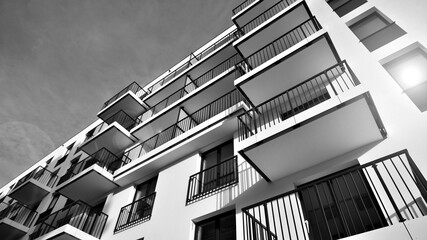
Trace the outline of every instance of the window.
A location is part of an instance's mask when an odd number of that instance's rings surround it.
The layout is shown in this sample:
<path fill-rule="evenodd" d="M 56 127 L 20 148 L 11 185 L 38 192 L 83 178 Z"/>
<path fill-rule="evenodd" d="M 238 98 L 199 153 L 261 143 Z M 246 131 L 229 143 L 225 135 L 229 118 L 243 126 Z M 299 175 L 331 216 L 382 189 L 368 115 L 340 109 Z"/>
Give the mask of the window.
<path fill-rule="evenodd" d="M 196 229 L 195 240 L 236 240 L 236 236 L 235 212 L 231 211 L 226 213 L 225 213 L 203 221 L 196 223 Z"/>
<path fill-rule="evenodd" d="M 46 161 L 46 164 L 49 165 L 53 159 L 53 157 L 50 158 L 50 159 Z"/>
<path fill-rule="evenodd" d="M 72 144 L 71 145 L 67 147 L 67 150 L 63 157 L 57 160 L 57 162 L 55 166 L 56 167 L 64 162 L 68 156 L 68 155 L 73 147 L 74 143 Z"/>
<path fill-rule="evenodd" d="M 383 64 L 384 67 L 398 84 L 399 84 L 403 91 L 412 101 L 418 108 L 419 110 L 423 112 L 427 110 L 427 54 L 423 46 L 419 44 L 413 44 L 400 51 L 389 61 Z"/>
<path fill-rule="evenodd" d="M 369 230 L 377 229 L 387 225 L 387 222 L 376 199 L 364 174 L 354 174 L 354 172 L 350 172 L 342 174 L 337 177 L 323 181 L 316 180 L 314 183 L 305 184 L 299 194 L 302 204 L 303 211 L 309 227 L 309 238 L 314 240 L 321 239 L 337 239 L 365 232 Z"/>
<path fill-rule="evenodd" d="M 341 17 L 352 11 L 362 5 L 368 1 L 366 0 L 330 0 L 327 2 L 330 6 L 337 14 L 337 15 Z"/>
<path fill-rule="evenodd" d="M 374 8 L 369 10 L 358 17 L 354 23 L 349 23 L 349 27 L 353 32 L 368 49 L 371 52 L 381 47 L 407 33 L 399 27 L 395 22 L 390 21 L 387 17 Z"/>
<path fill-rule="evenodd" d="M 202 176 L 202 183 L 200 191 L 201 193 L 210 191 L 216 188 L 225 184 L 231 180 L 235 179 L 235 174 L 234 167 L 229 164 L 225 162 L 234 156 L 233 140 L 230 140 L 202 154 L 202 162 L 201 166 Z"/>

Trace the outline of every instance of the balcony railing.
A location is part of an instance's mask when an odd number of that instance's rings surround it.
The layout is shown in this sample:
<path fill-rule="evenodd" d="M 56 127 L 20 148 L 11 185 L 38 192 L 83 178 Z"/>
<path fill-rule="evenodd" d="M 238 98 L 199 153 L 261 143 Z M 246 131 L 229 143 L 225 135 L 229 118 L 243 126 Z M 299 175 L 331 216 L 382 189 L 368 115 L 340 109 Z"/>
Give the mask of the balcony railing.
<path fill-rule="evenodd" d="M 122 96 L 129 91 L 130 91 L 136 94 L 136 96 L 140 98 L 141 99 L 147 94 L 140 85 L 139 85 L 135 82 L 133 82 L 111 98 L 104 103 L 101 109 L 101 110 L 103 109 Z"/>
<path fill-rule="evenodd" d="M 124 164 L 121 159 L 106 149 L 102 148 L 90 156 L 79 162 L 71 166 L 63 176 L 59 180 L 58 185 L 70 179 L 84 170 L 96 164 L 97 165 L 111 173 L 118 169 L 120 166 Z"/>
<path fill-rule="evenodd" d="M 142 222 L 150 220 L 152 213 L 154 203 L 156 194 L 155 192 L 140 199 L 135 201 L 132 203 L 121 208 L 120 212 L 115 228 L 114 232 L 120 231 L 133 226 Z"/>
<path fill-rule="evenodd" d="M 297 0 L 282 0 L 260 14 L 254 18 L 249 22 L 243 26 L 239 28 L 240 35 L 241 34 L 245 34 L 249 32 L 269 19 L 281 11 L 285 9 L 294 2 Z"/>
<path fill-rule="evenodd" d="M 0 209 L 4 209 L 0 211 L 0 220 L 7 219 L 11 220 L 24 226 L 29 228 L 37 215 L 37 212 L 36 212 L 22 204 L 18 202 L 12 203 L 14 204 L 9 205 L 4 202 L 0 203 Z"/>
<path fill-rule="evenodd" d="M 259 50 L 246 58 L 244 62 L 248 65 L 249 71 L 259 66 L 274 57 L 298 43 L 305 39 L 316 32 L 322 28 L 315 17 L 312 17 L 296 27 L 290 30 L 283 35 L 276 39 Z"/>
<path fill-rule="evenodd" d="M 360 84 L 360 83 L 345 60 L 344 60 L 309 79 L 264 102 L 252 109 L 238 116 L 238 133 L 240 141 L 244 140 L 257 133 L 263 131 L 288 119 L 331 98 L 331 95 L 338 95 L 351 89 Z"/>
<path fill-rule="evenodd" d="M 242 209 L 243 215 L 244 239 L 251 240 L 268 239 L 272 240 L 293 239 L 334 239 L 343 238 L 423 216 L 427 213 L 426 208 L 427 184 L 424 178 L 406 150 L 403 150 L 363 165 L 351 168 L 300 187 L 294 190 L 249 206 Z"/>
<path fill-rule="evenodd" d="M 163 78 L 159 80 L 154 84 L 148 88 L 147 92 L 151 93 L 165 84 L 181 74 L 183 72 L 192 66 L 194 61 L 199 61 L 201 60 L 220 47 L 238 38 L 236 31 L 232 31 L 232 32 L 226 35 L 217 41 L 201 52 L 196 55 L 192 54 L 191 53 L 190 58 L 189 60 L 178 67 L 173 71 Z"/>
<path fill-rule="evenodd" d="M 224 95 L 215 100 L 209 104 L 203 107 L 192 114 L 182 119 L 176 123 L 150 138 L 140 143 L 124 153 L 122 158 L 124 165 L 146 154 L 156 148 L 188 131 L 197 126 L 216 115 L 233 106 L 242 101 L 246 102 L 243 96 L 235 89 Z"/>
<path fill-rule="evenodd" d="M 78 201 L 69 205 L 62 209 L 42 219 L 40 219 L 33 232 L 30 236 L 30 239 L 34 239 L 44 235 L 67 224 L 68 224 L 74 227 L 99 239 L 104 229 L 104 227 L 108 217 L 107 215 L 99 210 L 95 209 L 88 205 L 82 202 Z"/>
<path fill-rule="evenodd" d="M 35 169 L 26 175 L 22 178 L 14 185 L 13 189 L 16 189 L 31 179 L 33 179 L 42 184 L 48 187 L 52 188 L 54 185 L 57 179 L 57 175 L 51 172 L 45 168 L 40 166 L 39 167 Z"/>
<path fill-rule="evenodd" d="M 226 160 L 225 160 L 218 164 L 203 170 L 200 172 L 190 176 L 188 187 L 187 196 L 187 204 L 195 200 L 203 197 L 227 187 L 234 184 L 238 182 L 238 177 L 237 156 L 235 156 Z"/>
<path fill-rule="evenodd" d="M 196 79 L 192 80 L 187 84 L 158 103 L 141 115 L 137 120 L 137 125 L 141 123 L 172 104 L 190 93 L 227 70 L 234 66 L 242 60 L 239 54 L 236 54 L 231 57 L 220 63 Z"/>
<path fill-rule="evenodd" d="M 243 2 L 232 10 L 233 14 L 234 15 L 235 15 L 244 9 L 255 1 L 257 0 L 247 0 Z"/>

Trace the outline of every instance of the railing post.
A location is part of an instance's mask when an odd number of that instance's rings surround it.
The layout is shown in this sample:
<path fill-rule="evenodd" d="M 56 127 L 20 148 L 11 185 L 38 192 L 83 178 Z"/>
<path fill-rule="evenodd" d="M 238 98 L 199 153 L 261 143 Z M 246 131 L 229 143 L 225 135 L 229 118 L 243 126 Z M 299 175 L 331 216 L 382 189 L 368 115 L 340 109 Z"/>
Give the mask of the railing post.
<path fill-rule="evenodd" d="M 399 220 L 399 222 L 403 222 L 407 220 L 404 218 L 403 217 L 392 196 L 381 175 L 377 168 L 377 166 L 376 164 L 372 165 L 372 166 L 377 176 L 380 181 L 380 182 L 384 189 L 394 209 Z"/>
<path fill-rule="evenodd" d="M 272 238 L 270 228 L 268 213 L 267 204 L 265 203 L 263 203 L 265 217 L 266 221 L 267 237 L 268 240 L 272 240 Z"/>
<path fill-rule="evenodd" d="M 327 80 L 331 87 L 335 95 L 337 96 L 338 94 L 335 88 L 332 83 L 332 82 L 329 77 L 327 72 L 325 69 L 324 73 L 327 79 Z"/>

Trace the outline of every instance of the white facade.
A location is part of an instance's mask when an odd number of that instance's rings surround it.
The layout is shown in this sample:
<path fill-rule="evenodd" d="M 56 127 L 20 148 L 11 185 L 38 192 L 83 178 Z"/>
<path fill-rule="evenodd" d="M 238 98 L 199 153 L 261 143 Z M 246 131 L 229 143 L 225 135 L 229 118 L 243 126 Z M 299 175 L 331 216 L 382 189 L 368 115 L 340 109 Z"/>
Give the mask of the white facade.
<path fill-rule="evenodd" d="M 285 1 L 247 0 L 234 13 L 232 26 L 144 87 L 132 83 L 106 102 L 98 114 L 99 119 L 1 189 L 4 204 L 0 206 L 0 234 L 7 239 L 75 239 L 188 239 L 207 240 L 212 228 L 215 239 L 384 239 L 426 239 L 427 183 L 423 175 L 427 174 L 427 151 L 425 147 L 427 140 L 427 64 L 424 1 L 364 0 L 289 0 Z"/>

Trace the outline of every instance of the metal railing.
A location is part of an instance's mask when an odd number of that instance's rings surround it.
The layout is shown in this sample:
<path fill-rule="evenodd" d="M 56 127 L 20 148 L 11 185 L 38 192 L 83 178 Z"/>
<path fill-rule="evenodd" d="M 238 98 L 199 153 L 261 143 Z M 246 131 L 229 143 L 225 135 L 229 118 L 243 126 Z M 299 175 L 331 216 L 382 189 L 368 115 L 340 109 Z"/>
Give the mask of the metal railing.
<path fill-rule="evenodd" d="M 247 0 L 243 2 L 232 10 L 233 14 L 234 15 L 235 15 L 244 9 L 255 1 L 256 0 Z"/>
<path fill-rule="evenodd" d="M 263 12 L 241 27 L 239 29 L 240 34 L 245 34 L 256 28 L 258 26 L 265 22 L 267 20 L 274 16 L 279 12 L 285 9 L 294 2 L 297 0 L 282 0 Z"/>
<path fill-rule="evenodd" d="M 101 110 L 103 109 L 122 96 L 129 91 L 130 91 L 136 94 L 136 96 L 140 98 L 141 99 L 147 94 L 140 85 L 135 82 L 132 83 L 123 89 L 118 93 L 104 103 L 101 109 Z"/>
<path fill-rule="evenodd" d="M 234 184 L 238 182 L 238 177 L 237 156 L 235 156 L 220 162 L 222 163 L 217 164 L 191 176 L 190 175 L 187 193 L 187 203 L 191 202 L 195 200 L 203 197 L 227 187 Z"/>
<path fill-rule="evenodd" d="M 0 204 L 0 209 L 4 209 L 0 211 L 0 220 L 4 219 L 8 219 L 20 224 L 26 227 L 30 227 L 34 220 L 37 215 L 37 212 L 18 202 L 11 204 L 10 205 L 3 202 L 1 203 Z"/>
<path fill-rule="evenodd" d="M 114 232 L 120 231 L 133 226 L 142 222 L 150 220 L 152 213 L 154 203 L 156 194 L 155 192 L 148 195 L 125 206 L 121 208 Z"/>
<path fill-rule="evenodd" d="M 57 180 L 58 176 L 50 171 L 43 167 L 40 166 L 35 169 L 26 175 L 22 178 L 14 185 L 13 189 L 16 189 L 31 179 L 33 179 L 39 182 L 48 187 L 52 188 Z"/>
<path fill-rule="evenodd" d="M 257 67 L 286 50 L 305 39 L 309 36 L 315 33 L 321 29 L 321 25 L 320 25 L 315 17 L 312 17 L 294 28 L 290 30 L 283 35 L 273 41 L 260 49 L 246 58 L 245 61 L 249 68 L 251 70 Z"/>
<path fill-rule="evenodd" d="M 30 236 L 30 239 L 34 239 L 46 234 L 67 224 L 68 224 L 74 227 L 99 239 L 100 239 L 106 223 L 108 217 L 105 213 L 86 204 L 80 201 L 77 201 L 54 213 L 42 219 L 40 219 L 33 232 Z"/>
<path fill-rule="evenodd" d="M 97 165 L 111 173 L 118 169 L 122 164 L 123 166 L 122 160 L 112 153 L 106 149 L 104 147 L 83 160 L 71 166 L 63 176 L 59 180 L 58 185 L 70 179 L 84 170 L 96 164 Z"/>
<path fill-rule="evenodd" d="M 197 78 L 192 80 L 183 87 L 179 89 L 158 103 L 138 117 L 136 125 L 141 123 L 172 104 L 190 93 L 216 77 L 227 70 L 231 69 L 233 67 L 242 60 L 241 56 L 238 54 L 236 54 L 231 57 L 225 60 Z"/>
<path fill-rule="evenodd" d="M 238 131 L 239 141 L 246 139 L 253 135 L 265 130 L 294 116 L 329 99 L 333 96 L 341 94 L 351 89 L 360 84 L 360 83 L 345 60 L 321 72 L 307 80 L 260 104 L 254 108 L 238 116 Z"/>
<path fill-rule="evenodd" d="M 279 239 L 336 239 L 354 235 L 423 216 L 427 213 L 426 207 L 427 187 L 426 181 L 406 150 L 402 150 L 366 164 L 348 169 L 308 184 L 291 191 L 246 207 L 242 209 L 243 216 L 244 240 Z"/>
<path fill-rule="evenodd" d="M 217 41 L 201 52 L 196 55 L 192 53 L 190 56 L 189 60 L 181 65 L 171 72 L 166 76 L 159 80 L 154 84 L 147 89 L 148 92 L 151 93 L 165 84 L 181 74 L 183 72 L 189 68 L 195 63 L 201 60 L 220 47 L 238 38 L 238 35 L 236 34 L 236 30 L 228 34 L 223 37 Z"/>
<path fill-rule="evenodd" d="M 182 119 L 173 125 L 168 127 L 159 133 L 148 139 L 142 142 L 125 152 L 122 157 L 124 164 L 126 164 L 146 154 L 161 145 L 177 137 L 195 127 L 199 125 L 207 120 L 233 106 L 242 101 L 246 102 L 245 98 L 240 94 L 240 92 L 234 89 L 213 101 L 207 105 L 198 110 L 192 114 Z"/>

